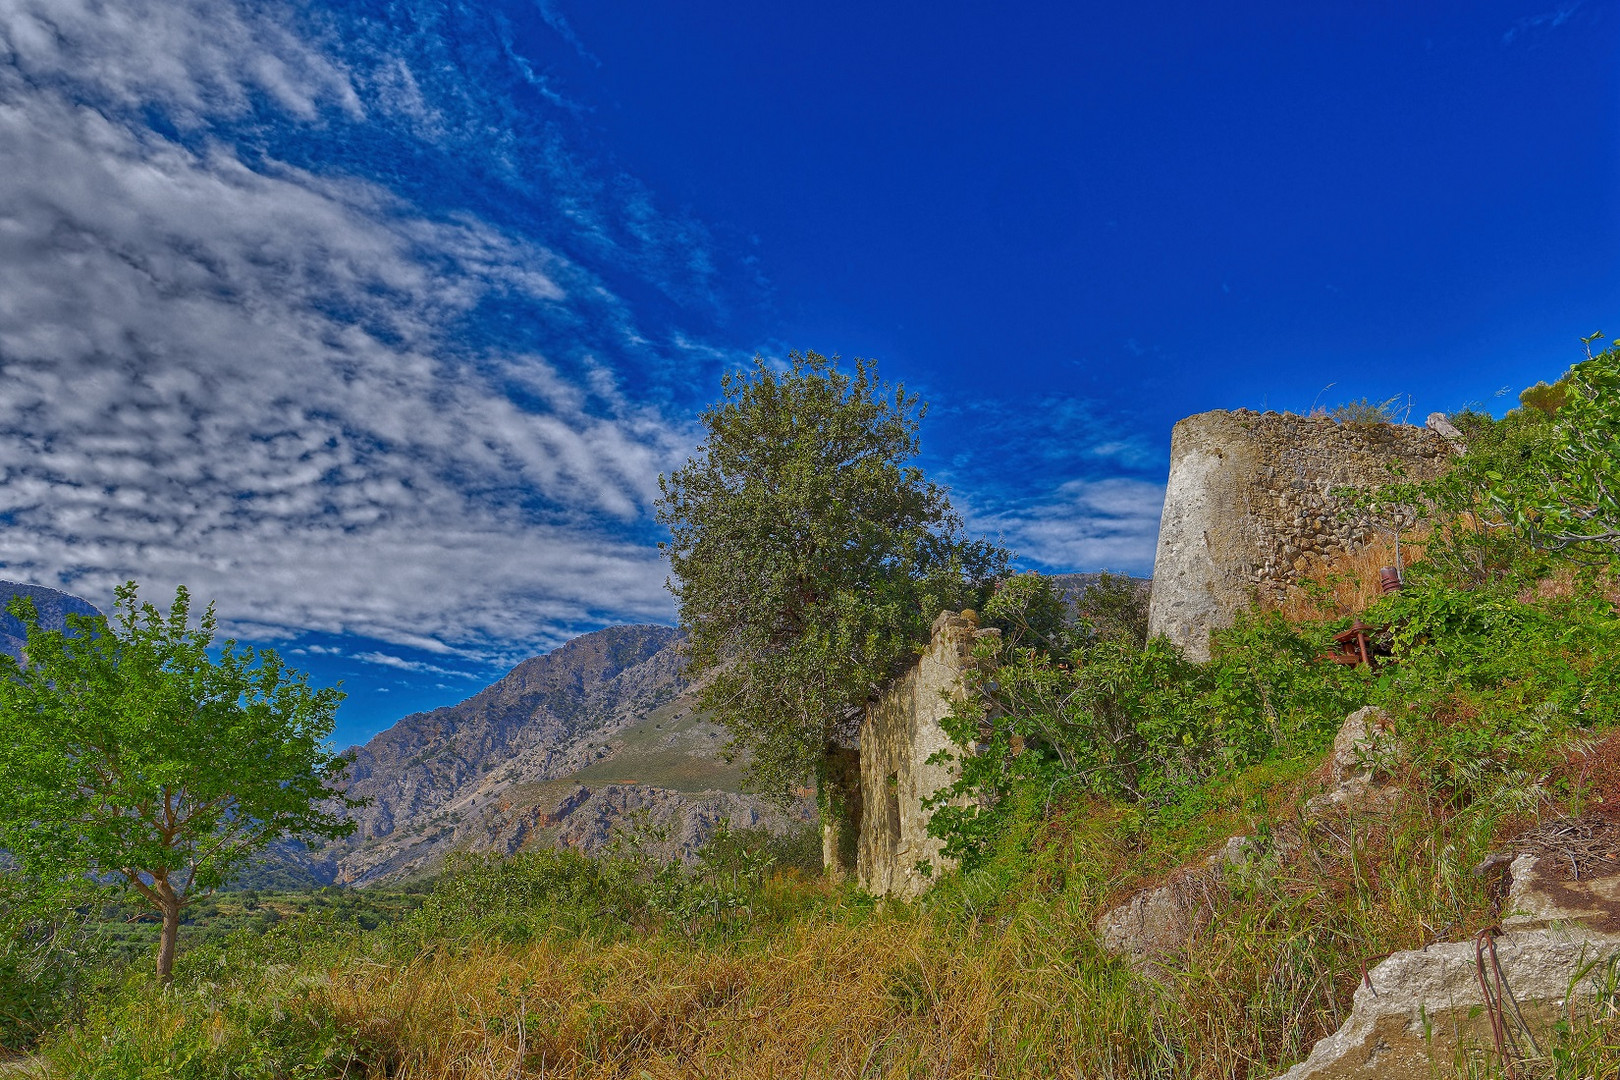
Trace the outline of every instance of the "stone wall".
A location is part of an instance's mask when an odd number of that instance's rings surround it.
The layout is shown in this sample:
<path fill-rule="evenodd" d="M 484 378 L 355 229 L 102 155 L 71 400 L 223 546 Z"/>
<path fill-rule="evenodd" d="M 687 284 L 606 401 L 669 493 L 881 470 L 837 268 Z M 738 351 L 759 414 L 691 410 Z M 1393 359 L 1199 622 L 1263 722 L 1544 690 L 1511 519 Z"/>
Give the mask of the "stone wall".
<path fill-rule="evenodd" d="M 1371 488 L 1390 481 L 1389 464 L 1399 462 L 1407 479 L 1421 482 L 1444 470 L 1453 452 L 1444 437 L 1429 428 L 1383 423 L 1340 424 L 1328 418 L 1240 410 L 1206 412 L 1182 420 L 1173 428 L 1170 472 L 1157 547 L 1149 614 L 1149 633 L 1167 635 L 1196 659 L 1208 659 L 1210 630 L 1231 625 L 1237 612 L 1262 598 L 1278 599 L 1320 560 L 1366 543 L 1376 527 L 1389 528 L 1392 523 L 1340 518 L 1341 503 L 1329 493 L 1336 487 Z"/>
<path fill-rule="evenodd" d="M 928 812 L 923 802 L 957 779 L 955 760 L 931 765 L 928 759 L 941 750 L 955 758 L 957 749 L 940 724 L 964 691 L 962 675 L 971 665 L 974 645 L 980 637 L 1000 633 L 992 629 L 979 630 L 974 612 L 943 613 L 934 621 L 930 646 L 904 674 L 885 687 L 878 699 L 868 705 L 860 735 L 860 781 L 861 801 L 856 868 L 859 885 L 873 894 L 909 898 L 920 894 L 930 882 L 918 864 L 933 866 L 935 874 L 948 867 L 940 841 L 927 835 Z"/>

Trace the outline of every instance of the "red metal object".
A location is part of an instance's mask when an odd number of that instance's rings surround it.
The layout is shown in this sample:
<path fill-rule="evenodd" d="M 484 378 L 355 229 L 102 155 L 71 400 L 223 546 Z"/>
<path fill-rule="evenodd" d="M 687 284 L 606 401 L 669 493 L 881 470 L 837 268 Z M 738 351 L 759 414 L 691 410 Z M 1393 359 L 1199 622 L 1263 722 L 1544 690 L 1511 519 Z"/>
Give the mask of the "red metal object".
<path fill-rule="evenodd" d="M 1374 629 L 1358 620 L 1347 630 L 1335 635 L 1337 651 L 1329 656 L 1336 662 L 1352 666 L 1366 664 L 1370 667 L 1375 665 L 1372 648 L 1369 642 L 1369 635 Z"/>
<path fill-rule="evenodd" d="M 1395 567 L 1382 567 L 1379 572 L 1381 592 L 1386 595 L 1402 590 L 1403 583 L 1399 569 Z"/>

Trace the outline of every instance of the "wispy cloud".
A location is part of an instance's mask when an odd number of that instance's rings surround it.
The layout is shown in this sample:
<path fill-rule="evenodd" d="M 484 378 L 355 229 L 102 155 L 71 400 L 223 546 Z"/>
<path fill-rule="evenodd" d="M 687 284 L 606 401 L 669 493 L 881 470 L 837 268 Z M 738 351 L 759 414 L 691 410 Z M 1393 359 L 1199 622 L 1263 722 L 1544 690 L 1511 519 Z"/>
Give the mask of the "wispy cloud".
<path fill-rule="evenodd" d="M 51 582 L 103 599 L 126 576 L 164 589 L 182 581 L 213 600 L 236 631 L 329 630 L 440 651 L 543 636 L 600 618 L 668 617 L 662 567 L 646 538 L 657 473 L 693 442 L 685 422 L 626 397 L 603 348 L 645 340 L 601 276 L 542 240 L 449 207 L 425 207 L 370 178 L 317 171 L 267 151 L 271 126 L 364 125 L 392 110 L 443 129 L 449 116 L 410 65 L 372 56 L 362 64 L 276 4 L 239 5 L 219 0 L 105 3 L 0 0 L 0 409 L 0 560 L 7 575 Z M 647 206 L 619 232 L 674 230 L 657 244 L 702 246 Z M 527 336 L 516 342 L 485 331 L 490 309 L 522 313 Z M 576 193 L 559 213 L 601 217 L 611 210 Z"/>
<path fill-rule="evenodd" d="M 557 0 L 537 0 L 537 6 L 547 24 L 584 58 L 595 64 L 600 64 L 600 60 L 591 54 L 564 15 Z"/>
<path fill-rule="evenodd" d="M 943 407 L 931 414 L 923 441 L 929 446 L 928 431 L 949 430 L 954 451 L 949 459 L 934 465 L 931 472 L 948 483 L 971 531 L 996 538 L 1015 550 L 1020 560 L 1050 571 L 1086 571 L 1103 569 L 1142 574 L 1151 570 L 1163 497 L 1164 450 L 1144 439 L 1134 418 L 1122 409 L 1085 397 L 1052 395 L 1033 403 L 1012 403 L 989 397 Z"/>
<path fill-rule="evenodd" d="M 970 513 L 968 523 L 975 531 L 1000 538 L 1024 560 L 1054 571 L 1106 569 L 1137 574 L 1151 573 L 1164 496 L 1164 485 L 1138 479 L 1118 477 L 1076 480 L 1063 484 L 1048 496 L 988 513 Z"/>
<path fill-rule="evenodd" d="M 1516 41 L 1540 34 L 1545 34 L 1562 26 L 1570 20 L 1582 6 L 1582 0 L 1574 0 L 1574 2 L 1563 5 L 1550 11 L 1519 19 L 1503 34 L 1502 40 L 1504 45 L 1511 45 Z"/>
<path fill-rule="evenodd" d="M 461 678 L 479 678 L 478 673 L 453 670 L 424 662 L 410 660 L 390 654 L 374 651 L 354 653 L 354 658 L 367 663 L 405 671 L 430 673 Z"/>

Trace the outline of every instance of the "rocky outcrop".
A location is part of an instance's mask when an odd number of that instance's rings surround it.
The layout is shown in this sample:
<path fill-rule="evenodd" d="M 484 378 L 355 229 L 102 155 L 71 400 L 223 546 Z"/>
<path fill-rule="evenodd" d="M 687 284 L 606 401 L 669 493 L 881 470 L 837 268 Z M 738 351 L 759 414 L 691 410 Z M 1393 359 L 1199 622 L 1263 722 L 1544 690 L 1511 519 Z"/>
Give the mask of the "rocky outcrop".
<path fill-rule="evenodd" d="M 1227 874 L 1240 873 L 1264 855 L 1290 859 L 1298 849 L 1298 835 L 1285 828 L 1270 836 L 1265 845 L 1247 836 L 1232 836 L 1200 865 L 1177 869 L 1161 884 L 1139 892 L 1102 915 L 1096 924 L 1100 943 L 1106 952 L 1124 957 L 1139 969 L 1148 970 L 1183 951 L 1214 914 L 1216 888 Z M 1326 766 L 1330 789 L 1309 801 L 1307 811 L 1320 814 L 1334 808 L 1387 809 L 1401 797 L 1401 790 L 1390 783 L 1389 768 L 1400 757 L 1401 747 L 1389 734 L 1390 720 L 1383 710 L 1371 705 L 1348 715 L 1336 736 Z"/>
<path fill-rule="evenodd" d="M 1620 871 L 1579 878 L 1567 878 L 1552 856 L 1526 854 L 1514 859 L 1500 936 L 1445 944 L 1394 954 L 1372 969 L 1355 993 L 1351 1015 L 1336 1033 L 1320 1041 L 1306 1060 L 1284 1074 L 1283 1080 L 1341 1080 L 1376 1077 L 1386 1080 L 1426 1080 L 1465 1052 L 1496 1053 L 1493 1016 L 1525 1047 L 1533 1038 L 1542 1038 L 1576 998 L 1589 998 L 1597 994 L 1608 964 L 1620 957 Z"/>
<path fill-rule="evenodd" d="M 679 632 L 665 626 L 623 626 L 585 635 L 548 654 L 525 661 L 498 682 L 458 705 L 409 716 L 355 751 L 348 793 L 369 803 L 354 812 L 360 827 L 352 839 L 328 846 L 315 856 L 318 866 L 339 884 L 366 885 L 432 872 L 451 851 L 513 852 L 564 845 L 589 852 L 603 848 L 632 815 L 662 837 L 648 846 L 673 857 L 691 858 L 724 819 L 736 827 L 791 828 L 807 814 L 803 806 L 785 813 L 740 790 L 740 771 L 723 759 L 726 735 L 694 712 L 694 691 L 683 676 Z"/>
<path fill-rule="evenodd" d="M 1391 782 L 1391 771 L 1402 755 L 1403 749 L 1390 733 L 1391 720 L 1383 710 L 1375 706 L 1369 706 L 1350 714 L 1336 735 L 1327 765 L 1330 789 L 1309 801 L 1307 809 L 1316 814 L 1333 807 L 1348 806 L 1363 809 L 1390 808 L 1402 797 L 1402 790 Z"/>
<path fill-rule="evenodd" d="M 1454 452 L 1445 438 L 1430 429 L 1386 423 L 1338 423 L 1328 418 L 1242 410 L 1206 412 L 1182 420 L 1173 428 L 1170 470 L 1156 553 L 1149 617 L 1149 633 L 1167 636 L 1195 659 L 1208 659 L 1210 631 L 1232 624 L 1236 613 L 1262 597 L 1280 598 L 1321 560 L 1363 544 L 1373 535 L 1374 522 L 1341 514 L 1344 504 L 1333 492 L 1339 488 L 1371 488 L 1391 481 L 1391 465 L 1399 465 L 1408 480 L 1423 481 L 1443 471 Z"/>
<path fill-rule="evenodd" d="M 860 886 L 873 894 L 909 898 L 920 894 L 938 872 L 951 865 L 942 853 L 944 842 L 928 835 L 929 799 L 954 782 L 960 771 L 955 759 L 958 750 L 941 723 L 964 692 L 963 674 L 972 665 L 974 645 L 983 637 L 999 635 L 999 631 L 979 628 L 975 612 L 943 612 L 933 624 L 930 644 L 904 674 L 885 687 L 877 699 L 868 705 L 860 735 L 860 783 L 861 799 L 856 870 Z"/>
<path fill-rule="evenodd" d="M 1178 954 L 1205 923 L 1212 909 L 1212 889 L 1218 879 L 1218 864 L 1202 869 L 1178 871 L 1164 884 L 1140 892 L 1102 916 L 1097 925 L 1100 942 L 1106 952 L 1124 957 L 1140 968 Z"/>
<path fill-rule="evenodd" d="M 670 701 L 685 688 L 678 651 L 679 632 L 667 627 L 626 625 L 584 635 L 547 654 L 522 662 L 501 680 L 460 704 L 406 717 L 355 751 L 348 792 L 371 803 L 357 812 L 361 841 L 386 838 L 404 823 L 447 808 L 473 789 L 562 778 L 592 762 L 607 740 L 596 738 Z"/>
<path fill-rule="evenodd" d="M 1499 924 L 1477 938 L 1392 954 L 1367 972 L 1347 1020 L 1280 1080 L 1424 1080 L 1442 1074 L 1463 1055 L 1496 1055 L 1499 1031 L 1505 1053 L 1517 1054 L 1546 1037 L 1553 1023 L 1612 983 L 1609 965 L 1620 963 L 1620 823 L 1602 819 L 1553 820 L 1522 835 L 1479 866 L 1478 873 L 1506 872 Z M 1284 830 L 1263 846 L 1237 835 L 1197 866 L 1185 867 L 1104 914 L 1096 925 L 1101 946 L 1153 979 L 1172 969 L 1196 937 L 1218 917 L 1219 889 L 1229 875 L 1254 872 L 1267 859 L 1296 859 L 1300 839 Z M 1389 777 L 1404 748 L 1390 736 L 1387 715 L 1371 706 L 1351 714 L 1339 732 L 1326 766 L 1330 790 L 1306 804 L 1307 815 L 1386 810 L 1405 794 Z"/>

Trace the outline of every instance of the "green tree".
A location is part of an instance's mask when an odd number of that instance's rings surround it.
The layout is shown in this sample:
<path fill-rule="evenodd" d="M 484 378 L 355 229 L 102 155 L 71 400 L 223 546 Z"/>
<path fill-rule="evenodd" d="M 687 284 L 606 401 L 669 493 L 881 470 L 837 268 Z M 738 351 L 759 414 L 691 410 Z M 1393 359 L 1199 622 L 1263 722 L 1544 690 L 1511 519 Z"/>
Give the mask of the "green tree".
<path fill-rule="evenodd" d="M 1477 584 L 1501 578 L 1540 574 L 1555 556 L 1602 563 L 1620 556 L 1620 345 L 1577 364 L 1554 384 L 1539 383 L 1521 394 L 1521 406 L 1499 420 L 1471 411 L 1451 417 L 1466 439 L 1468 449 L 1441 476 L 1422 484 L 1395 481 L 1370 493 L 1345 492 L 1349 501 L 1378 516 L 1414 511 L 1432 530 L 1424 540 L 1425 561 L 1452 579 Z"/>
<path fill-rule="evenodd" d="M 217 629 L 212 606 L 193 628 L 188 591 L 180 587 L 168 614 L 138 601 L 133 581 L 118 588 L 115 619 L 69 615 L 66 631 L 42 630 L 31 601 L 19 596 L 8 607 L 28 628 L 24 663 L 0 655 L 0 845 L 9 851 L 22 878 L 41 892 L 91 879 L 136 895 L 163 918 L 157 967 L 160 979 L 170 978 L 182 909 L 228 880 L 250 855 L 273 840 L 290 836 L 343 837 L 355 828 L 337 812 L 350 803 L 334 785 L 347 763 L 326 746 L 342 694 L 331 688 L 313 689 L 273 651 L 240 649 L 228 639 L 215 660 L 208 654 Z"/>
<path fill-rule="evenodd" d="M 926 407 L 901 387 L 880 383 L 874 363 L 857 360 L 853 374 L 839 369 L 836 358 L 794 352 L 784 372 L 756 358 L 752 370 L 725 376 L 722 399 L 701 416 L 707 438 L 685 467 L 661 478 L 660 520 L 672 530 L 666 547 L 689 649 L 689 673 L 706 680 L 700 704 L 731 731 L 737 748 L 748 753 L 752 787 L 785 800 L 797 786 L 815 780 L 824 826 L 824 861 L 834 873 L 845 866 L 853 814 L 849 751 L 866 702 L 923 641 L 940 609 L 976 604 L 1007 564 L 1007 552 L 987 542 L 966 539 L 944 489 L 928 481 L 911 462 L 918 451 L 917 430 Z"/>
<path fill-rule="evenodd" d="M 1545 550 L 1605 559 L 1620 555 L 1620 343 L 1613 348 L 1576 365 L 1555 386 L 1529 403 L 1552 416 L 1544 453 L 1530 468 L 1515 473 L 1492 471 L 1489 502 L 1497 513 L 1533 546 Z"/>

